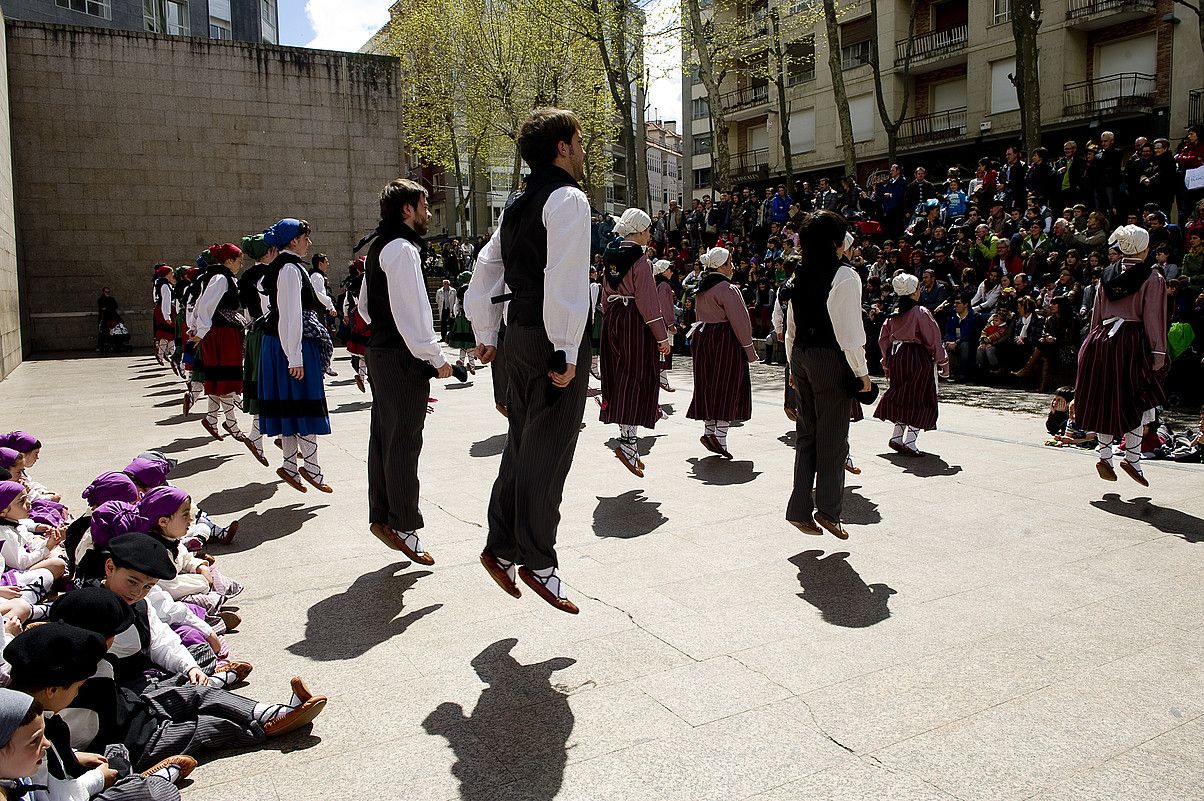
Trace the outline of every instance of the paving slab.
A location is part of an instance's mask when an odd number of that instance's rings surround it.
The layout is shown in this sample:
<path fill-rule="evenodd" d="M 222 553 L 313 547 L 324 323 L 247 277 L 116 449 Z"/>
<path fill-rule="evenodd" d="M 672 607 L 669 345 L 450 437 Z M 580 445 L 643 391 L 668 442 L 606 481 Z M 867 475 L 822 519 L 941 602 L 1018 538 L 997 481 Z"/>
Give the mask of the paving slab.
<path fill-rule="evenodd" d="M 648 477 L 630 476 L 607 449 L 615 434 L 590 403 L 565 495 L 559 546 L 563 578 L 583 613 L 566 617 L 527 593 L 517 600 L 502 594 L 479 566 L 489 492 L 505 441 L 505 422 L 493 409 L 490 369 L 480 370 L 469 385 L 434 382 L 421 469 L 424 541 L 438 563 L 414 566 L 367 534 L 366 459 L 371 396 L 358 393 L 341 351 L 328 390 L 334 434 L 321 439 L 322 463 L 335 494 L 296 493 L 231 440 L 214 441 L 179 411 L 180 383 L 146 356 L 26 362 L 0 384 L 1 428 L 32 430 L 46 446 L 33 474 L 81 511 L 80 491 L 94 476 L 154 447 L 180 461 L 172 478 L 220 522 L 241 521 L 236 542 L 213 550 L 224 572 L 246 583 L 233 653 L 256 664 L 244 695 L 276 701 L 296 674 L 332 700 L 313 726 L 254 752 L 210 754 L 182 790 L 187 801 L 353 798 L 439 801 L 901 799 L 1187 799 L 1204 797 L 1204 593 L 1204 467 L 1148 462 L 1149 488 L 1098 480 L 1090 452 L 1045 448 L 1041 398 L 959 386 L 920 445 L 933 457 L 904 461 L 885 449 L 889 426 L 871 418 L 851 426 L 851 451 L 864 473 L 848 478 L 846 509 L 850 540 L 802 535 L 783 521 L 791 479 L 794 431 L 781 412 L 781 369 L 754 365 L 754 418 L 730 432 L 731 463 L 709 456 L 699 444 L 700 424 L 685 417 L 693 388 L 687 358 L 673 370 L 668 419 L 640 439 Z"/>

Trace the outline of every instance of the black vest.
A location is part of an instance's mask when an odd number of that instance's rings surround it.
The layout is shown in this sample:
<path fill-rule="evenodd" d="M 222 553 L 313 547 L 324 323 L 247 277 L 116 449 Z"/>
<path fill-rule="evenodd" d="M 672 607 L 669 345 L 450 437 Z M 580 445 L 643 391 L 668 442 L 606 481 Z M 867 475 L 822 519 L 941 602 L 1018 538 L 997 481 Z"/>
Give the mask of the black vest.
<path fill-rule="evenodd" d="M 261 299 L 256 287 L 257 282 L 264 276 L 269 267 L 262 263 L 256 263 L 253 267 L 243 272 L 238 279 L 238 292 L 241 305 L 248 310 L 254 323 L 264 316 L 265 311 L 262 306 Z"/>
<path fill-rule="evenodd" d="M 156 278 L 153 283 L 153 303 L 156 309 L 158 309 L 160 302 L 161 287 L 168 282 L 163 278 Z"/>
<path fill-rule="evenodd" d="M 528 178 L 526 189 L 515 196 L 507 206 L 501 220 L 501 249 L 505 283 L 512 295 L 509 306 L 509 324 L 543 326 L 544 271 L 547 265 L 547 231 L 542 219 L 543 209 L 551 194 L 562 187 L 578 187 L 577 182 L 565 171 L 556 166 L 534 171 Z"/>
<path fill-rule="evenodd" d="M 386 246 L 399 239 L 406 239 L 419 250 L 420 265 L 423 242 L 420 236 L 404 223 L 382 224 L 376 236 L 372 239 L 365 257 L 364 279 L 367 283 L 367 311 L 371 321 L 371 335 L 368 345 L 373 348 L 400 351 L 403 356 L 403 363 L 407 363 L 414 358 L 397 327 L 392 313 L 387 276 L 380 264 L 380 254 Z M 429 303 L 425 295 L 420 302 Z"/>
<path fill-rule="evenodd" d="M 795 271 L 794 280 L 794 288 L 790 295 L 790 304 L 794 314 L 795 324 L 795 346 L 806 347 L 839 348 L 827 306 L 827 302 L 831 289 L 831 277 L 824 281 L 824 276 L 817 276 L 815 270 L 803 267 Z"/>
<path fill-rule="evenodd" d="M 226 311 L 238 311 L 241 307 L 237 283 L 231 271 L 223 265 L 218 265 L 210 268 L 209 277 L 204 283 L 206 290 L 213 281 L 223 281 L 226 287 L 215 310 L 212 321 L 213 327 L 234 327 L 236 325 L 219 312 Z"/>
<path fill-rule="evenodd" d="M 157 668 L 150 657 L 151 633 L 148 615 L 154 613 L 150 610 L 146 601 L 142 600 L 132 606 L 135 613 L 133 627 L 138 633 L 140 644 L 140 651 L 114 661 L 115 682 L 118 686 L 129 687 L 139 692 L 147 683 L 145 671 Z"/>
<path fill-rule="evenodd" d="M 270 307 L 265 318 L 263 329 L 265 334 L 279 337 L 279 324 L 280 312 L 277 294 L 279 273 L 284 266 L 290 264 L 296 265 L 300 273 L 302 311 L 318 311 L 320 304 L 308 279 L 306 267 L 298 261 L 298 257 L 290 253 L 281 253 L 266 269 L 263 279 L 263 288 Z"/>
<path fill-rule="evenodd" d="M 210 273 L 211 268 L 207 267 L 199 271 L 182 291 L 180 297 L 181 308 L 185 308 L 194 305 L 206 280 Z"/>

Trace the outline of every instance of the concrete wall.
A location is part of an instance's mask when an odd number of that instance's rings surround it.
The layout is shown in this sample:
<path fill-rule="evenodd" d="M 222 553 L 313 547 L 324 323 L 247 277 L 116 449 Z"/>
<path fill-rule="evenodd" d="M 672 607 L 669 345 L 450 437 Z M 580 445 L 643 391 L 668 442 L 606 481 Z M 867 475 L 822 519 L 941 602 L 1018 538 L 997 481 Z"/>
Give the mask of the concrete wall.
<path fill-rule="evenodd" d="M 377 221 L 376 196 L 383 185 L 400 173 L 398 65 L 392 58 L 9 21 L 8 34 L 19 252 L 23 279 L 22 305 L 27 349 L 37 352 L 94 348 L 96 299 L 102 286 L 110 285 L 138 345 L 150 343 L 151 269 L 154 263 L 189 264 L 205 246 L 256 232 L 283 216 L 304 217 L 314 227 L 314 248 L 332 256 L 332 284 L 342 278 L 352 245 Z"/>
<path fill-rule="evenodd" d="M 16 250 L 14 210 L 12 150 L 9 108 L 9 95 L 5 52 L 6 46 L 4 31 L 0 29 L 0 380 L 8 375 L 22 360 L 22 343 Z"/>

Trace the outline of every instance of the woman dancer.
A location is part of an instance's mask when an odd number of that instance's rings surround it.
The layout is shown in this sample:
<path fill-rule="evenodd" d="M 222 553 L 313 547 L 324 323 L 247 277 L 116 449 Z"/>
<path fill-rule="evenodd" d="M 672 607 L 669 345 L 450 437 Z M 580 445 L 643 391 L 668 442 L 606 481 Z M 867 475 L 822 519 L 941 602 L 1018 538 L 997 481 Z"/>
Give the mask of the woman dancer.
<path fill-rule="evenodd" d="M 477 366 L 475 360 L 475 354 L 476 342 L 472 326 L 465 313 L 463 299 L 467 293 L 468 285 L 472 277 L 472 272 L 464 271 L 458 277 L 457 297 L 455 307 L 455 317 L 452 329 L 448 337 L 448 343 L 451 347 L 459 349 L 457 364 L 465 367 L 471 373 L 475 373 Z"/>
<path fill-rule="evenodd" d="M 700 258 L 705 274 L 699 283 L 695 299 L 697 322 L 691 327 L 694 383 L 694 395 L 687 413 L 688 418 L 704 421 L 705 429 L 700 441 L 707 449 L 727 459 L 733 458 L 726 446 L 726 435 L 731 422 L 751 419 L 751 382 L 748 364 L 759 359 L 753 344 L 752 324 L 740 290 L 730 283 L 733 269 L 729 250 L 717 247 L 710 250 Z"/>
<path fill-rule="evenodd" d="M 237 423 L 236 398 L 243 390 L 243 348 L 245 324 L 235 276 L 241 268 L 242 250 L 231 243 L 212 245 L 208 251 L 218 263 L 210 269 L 194 310 L 194 339 L 199 343 L 201 362 L 204 367 L 204 390 L 208 400 L 208 410 L 201 424 L 215 439 L 222 440 L 223 436 L 217 427 L 219 410 L 225 418 L 222 428 L 239 442 L 245 439 Z"/>
<path fill-rule="evenodd" d="M 186 389 L 183 401 L 183 414 L 188 415 L 195 404 L 204 394 L 204 368 L 200 356 L 199 341 L 193 336 L 195 321 L 195 307 L 208 275 L 210 266 L 208 262 L 209 255 L 207 250 L 197 257 L 195 267 L 189 269 L 187 273 L 188 280 L 187 285 L 180 294 L 180 307 L 178 314 L 182 321 L 183 348 L 184 352 L 183 361 L 186 373 L 185 379 Z"/>
<path fill-rule="evenodd" d="M 155 358 L 160 366 L 167 366 L 174 352 L 175 346 L 175 327 L 173 311 L 173 286 L 175 282 L 174 273 L 170 265 L 160 264 L 155 267 L 154 278 L 154 335 L 156 346 Z"/>
<path fill-rule="evenodd" d="M 308 334 L 307 316 L 315 320 L 321 307 L 308 280 L 303 260 L 310 246 L 310 225 L 305 221 L 286 217 L 264 232 L 264 242 L 279 251 L 262 282 L 269 306 L 262 337 L 259 391 L 261 432 L 267 436 L 280 436 L 284 460 L 276 474 L 294 489 L 305 492 L 301 477 L 323 493 L 334 491 L 325 481 L 318 459 L 317 435 L 331 433 L 323 381 L 324 368 L 320 340 Z M 298 467 L 298 458 L 304 461 L 304 467 Z"/>
<path fill-rule="evenodd" d="M 671 261 L 661 259 L 653 263 L 653 272 L 655 276 L 656 290 L 661 314 L 668 332 L 670 340 L 670 347 L 677 332 L 676 317 L 676 297 L 672 286 L 668 279 L 668 275 L 673 265 Z M 669 351 L 663 355 L 660 361 L 659 380 L 659 387 L 667 392 L 675 392 L 669 381 L 668 372 L 672 366 L 672 346 Z"/>
<path fill-rule="evenodd" d="M 252 416 L 252 426 L 250 434 L 242 440 L 255 458 L 264 466 L 270 465 L 263 450 L 263 436 L 260 428 L 259 411 L 259 381 L 264 319 L 267 313 L 266 297 L 263 293 L 262 282 L 278 252 L 267 245 L 262 233 L 242 238 L 242 251 L 255 260 L 254 266 L 243 272 L 238 281 L 239 298 L 250 318 L 245 340 L 243 367 L 243 410 Z"/>
<path fill-rule="evenodd" d="M 353 261 L 349 268 L 350 276 L 344 302 L 344 321 L 348 328 L 346 347 L 351 356 L 352 367 L 355 371 L 355 383 L 361 393 L 366 393 L 366 384 L 368 377 L 367 361 L 365 357 L 367 346 L 371 336 L 371 329 L 358 312 L 358 300 L 365 278 L 365 256 L 360 256 Z"/>
<path fill-rule="evenodd" d="M 1149 486 L 1140 465 L 1143 427 L 1154 419 L 1154 408 L 1166 401 L 1160 373 L 1166 365 L 1167 331 L 1166 280 L 1147 261 L 1150 233 L 1136 225 L 1124 225 L 1113 231 L 1108 244 L 1118 247 L 1122 258 L 1105 269 L 1092 313 L 1091 328 L 1079 352 L 1077 379 L 1075 389 L 1075 420 L 1079 428 L 1096 432 L 1099 444 L 1097 470 L 1102 479 L 1116 481 L 1113 442 L 1117 434 L 1124 434 L 1123 470 L 1140 485 Z"/>
<path fill-rule="evenodd" d="M 949 357 L 942 343 L 941 331 L 930 311 L 919 303 L 919 279 L 907 272 L 893 277 L 892 286 L 899 299 L 895 309 L 883 325 L 879 339 L 883 365 L 890 383 L 873 416 L 896 424 L 888 446 L 902 455 L 916 457 L 924 455 L 916 446 L 919 430 L 935 429 L 938 413 L 937 393 L 933 365 L 937 366 L 942 377 L 949 377 Z"/>
<path fill-rule="evenodd" d="M 635 476 L 644 477 L 644 465 L 637 452 L 637 430 L 640 425 L 652 429 L 660 417 L 658 398 L 659 358 L 670 353 L 669 337 L 661 311 L 654 280 L 644 250 L 650 240 L 651 218 L 640 209 L 628 208 L 616 223 L 614 233 L 625 238 L 608 245 L 604 253 L 604 277 L 602 290 L 603 316 L 602 348 L 600 358 L 603 403 L 599 419 L 604 423 L 617 423 L 620 427 L 620 445 L 613 450 L 616 456 Z"/>

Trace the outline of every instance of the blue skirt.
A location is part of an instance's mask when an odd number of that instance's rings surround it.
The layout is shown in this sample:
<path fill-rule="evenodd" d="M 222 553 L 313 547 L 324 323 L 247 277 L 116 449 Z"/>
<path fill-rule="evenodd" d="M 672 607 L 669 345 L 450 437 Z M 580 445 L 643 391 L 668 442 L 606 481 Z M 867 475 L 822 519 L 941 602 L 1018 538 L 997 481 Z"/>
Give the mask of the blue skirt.
<path fill-rule="evenodd" d="M 324 373 L 321 364 L 321 353 L 318 344 L 308 339 L 302 339 L 304 378 L 296 381 L 288 373 L 288 364 L 279 337 L 265 333 L 262 338 L 259 383 L 258 387 L 260 432 L 268 436 L 285 436 L 329 434 L 331 430 L 323 382 Z"/>

